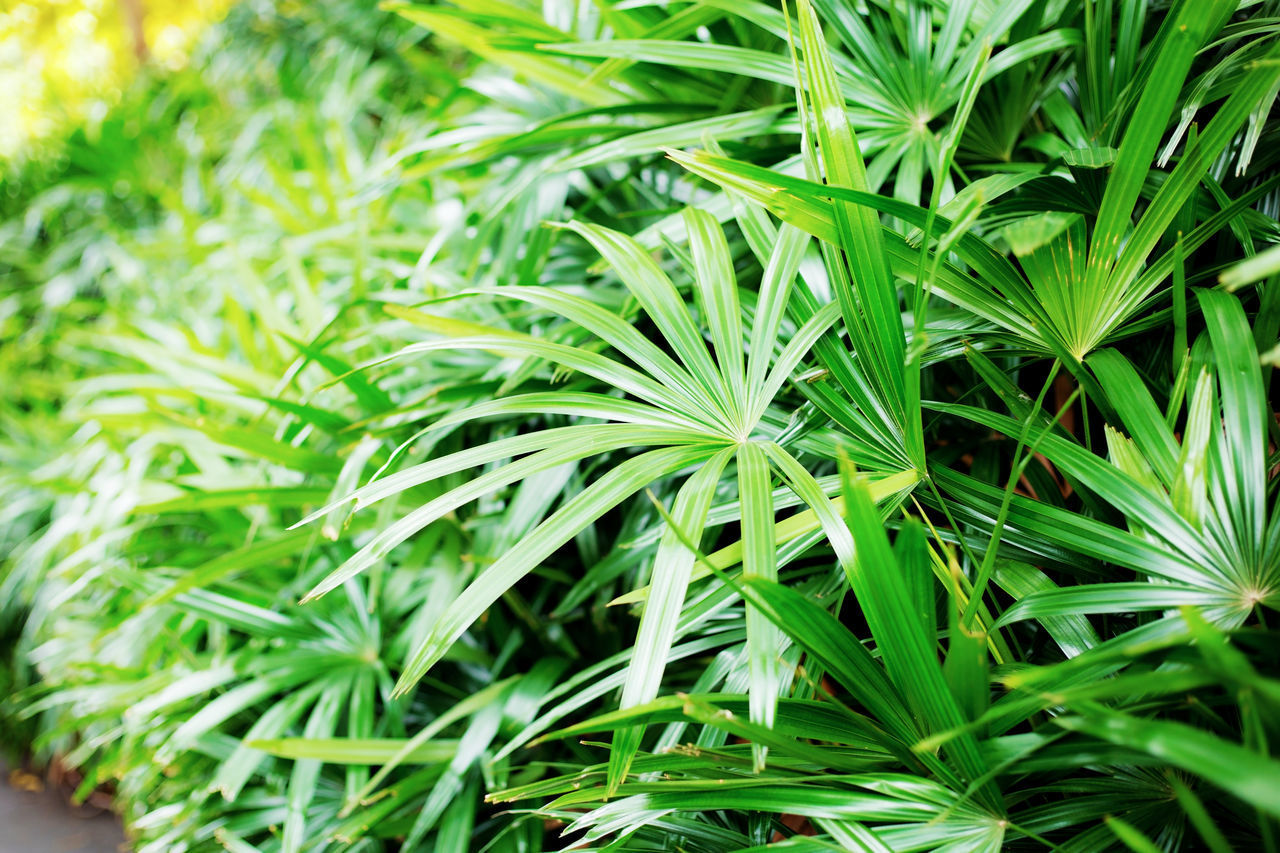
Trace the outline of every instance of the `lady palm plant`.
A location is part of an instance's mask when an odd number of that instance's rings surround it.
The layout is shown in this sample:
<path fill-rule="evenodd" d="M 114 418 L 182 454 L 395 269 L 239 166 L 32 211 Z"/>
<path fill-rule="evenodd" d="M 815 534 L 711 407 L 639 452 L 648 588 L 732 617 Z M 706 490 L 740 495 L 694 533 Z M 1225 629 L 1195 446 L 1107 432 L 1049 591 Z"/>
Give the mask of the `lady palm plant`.
<path fill-rule="evenodd" d="M 1096 223 L 1086 230 L 1080 217 L 1015 221 L 1009 213 L 992 211 L 990 220 L 997 223 L 1006 223 L 1005 238 L 1017 257 L 1017 263 L 1006 260 L 998 245 L 993 245 L 973 232 L 982 223 L 981 206 L 990 187 L 994 200 L 1030 185 L 1022 196 L 1038 200 L 1042 192 L 1034 174 L 978 186 L 968 198 L 960 196 L 953 208 L 963 218 L 955 222 L 937 211 L 941 196 L 934 196 L 929 207 L 911 207 L 871 193 L 861 164 L 861 154 L 846 123 L 855 113 L 843 109 L 844 96 L 838 84 L 838 65 L 824 59 L 825 47 L 817 36 L 816 19 L 802 6 L 798 25 L 805 66 L 798 71 L 802 91 L 800 116 L 803 127 L 812 113 L 816 125 L 816 148 L 808 156 L 809 181 L 750 164 L 711 155 L 673 155 L 678 162 L 724 186 L 728 192 L 762 204 L 785 221 L 844 251 L 842 256 L 827 253 L 826 284 L 837 296 L 846 333 L 860 362 L 839 396 L 849 395 L 846 400 L 861 391 L 867 404 L 853 408 L 852 420 L 880 403 L 878 414 L 886 412 L 885 401 L 894 401 L 893 389 L 899 388 L 896 403 L 910 411 L 910 388 L 892 384 L 912 371 L 903 346 L 893 349 L 890 329 L 902 328 L 901 319 L 891 322 L 888 318 L 899 316 L 894 289 L 885 289 L 892 276 L 915 280 L 919 295 L 914 303 L 921 310 L 937 297 L 952 301 L 980 321 L 1011 334 L 1028 353 L 1055 356 L 1089 383 L 1090 398 L 1109 417 L 1117 411 L 1133 409 L 1131 398 L 1113 402 L 1112 396 L 1098 389 L 1117 386 L 1116 367 L 1106 381 L 1084 373 L 1082 359 L 1142 310 L 1149 310 L 1151 289 L 1160 282 L 1162 264 L 1159 260 L 1144 270 L 1148 253 L 1162 241 L 1175 216 L 1189 206 L 1213 159 L 1232 141 L 1258 102 L 1265 102 L 1273 78 L 1267 64 L 1253 68 L 1259 77 L 1252 82 L 1256 89 L 1245 87 L 1240 97 L 1226 103 L 1153 197 L 1133 236 L 1115 261 L 1106 259 L 1117 251 L 1118 237 L 1128 227 L 1118 212 L 1132 206 L 1142 192 L 1143 180 L 1150 171 L 1162 121 L 1166 121 L 1197 50 L 1225 21 L 1229 8 L 1196 22 L 1199 29 L 1191 28 L 1189 7 L 1180 7 L 1163 20 L 1163 35 L 1159 34 L 1142 67 L 1129 67 L 1137 82 L 1151 79 L 1156 68 L 1167 87 L 1149 87 L 1149 94 L 1121 108 L 1136 110 L 1129 122 L 1130 130 L 1120 144 L 1120 152 L 1087 156 L 1065 145 L 1059 148 L 1063 164 L 1078 170 L 1114 165 L 1113 174 L 1103 183 Z M 1008 526 L 1009 538 L 1017 547 L 1038 546 L 1043 550 L 1042 541 L 1136 569 L 1136 552 L 1142 550 L 1142 571 L 1159 575 L 1167 557 L 1155 558 L 1144 545 L 1150 530 L 1127 537 L 1073 510 L 1025 509 L 1026 500 L 1015 497 L 1010 488 L 1003 497 L 974 488 L 960 502 L 970 504 L 961 510 L 966 516 L 991 512 L 995 526 L 987 525 L 987 535 L 992 537 L 991 543 L 975 542 L 962 526 L 959 543 L 966 546 L 965 558 L 977 561 L 967 574 L 961 565 L 953 576 L 955 596 L 962 600 L 957 618 L 953 672 L 962 672 L 966 631 L 980 638 L 975 647 L 992 646 L 992 653 L 1007 655 L 1010 645 L 985 632 L 1021 621 L 1037 602 L 1064 601 L 1064 607 L 1043 612 L 1049 626 L 1063 636 L 1063 653 L 1076 655 L 1086 646 L 1070 636 L 1064 624 L 1073 630 L 1082 630 L 1079 621 L 1071 621 L 1069 615 L 1078 614 L 1079 603 L 1095 593 L 1093 586 L 1083 592 L 1085 599 L 1071 598 L 1082 591 L 1059 589 L 1036 568 L 1002 567 L 998 573 L 1009 594 L 1026 599 L 1010 610 L 997 597 L 990 602 L 1008 616 L 995 623 L 974 620 L 998 558 L 996 546 Z M 996 393 L 1013 393 L 1019 420 L 997 420 L 983 415 L 978 421 L 1009 434 L 1023 436 L 1022 444 L 1048 454 L 1063 475 L 1080 488 L 1091 490 L 1090 499 L 1111 501 L 1131 517 L 1162 518 L 1144 505 L 1140 511 L 1134 497 L 1143 490 L 1131 488 L 1118 492 L 1101 489 L 1101 462 L 1084 463 L 1100 472 L 1091 477 L 1049 451 L 1063 440 L 1052 435 L 1036 434 L 1039 404 L 1028 405 L 1029 397 L 1019 400 L 1017 386 L 992 379 Z M 1167 609 L 1180 604 L 1220 606 L 1232 595 L 1215 585 L 1216 591 L 1180 600 L 1173 590 L 1153 589 L 1146 583 L 1141 590 L 1125 585 L 1102 584 L 1095 589 L 1099 600 L 1128 589 L 1134 597 L 1115 601 L 1112 612 Z M 569 55 L 629 55 L 678 65 L 684 62 L 698 67 L 731 68 L 728 62 L 713 63 L 709 58 L 698 58 L 701 48 L 690 47 L 687 53 L 656 44 L 650 54 L 630 52 L 634 45 L 590 46 L 580 50 L 555 47 L 555 52 Z M 659 821 L 659 809 L 646 794 L 643 804 L 631 803 L 634 811 L 628 821 L 626 805 L 605 806 L 582 826 L 591 825 L 598 815 L 608 828 L 605 835 Z M 697 549 L 705 531 L 700 522 L 681 512 L 681 503 L 667 517 L 666 541 L 679 540 L 685 548 Z M 935 173 L 939 188 L 963 133 L 964 121 L 974 101 L 960 97 L 956 118 L 959 121 L 951 134 L 943 135 Z M 917 230 L 915 234 L 882 235 L 879 223 L 865 214 L 867 207 L 902 219 Z M 624 712 L 611 727 L 628 739 L 622 742 L 626 762 L 639 712 Z M 755 231 L 757 245 L 766 245 L 758 236 L 769 233 L 769 222 L 747 212 L 742 228 L 749 244 Z M 1231 214 L 1209 219 L 1195 236 L 1194 251 L 1230 221 Z M 839 518 L 825 518 L 824 533 L 838 556 L 845 535 L 840 533 Z M 605 794 L 619 791 L 618 739 L 606 774 Z M 1246 599 L 1259 587 L 1250 580 L 1234 589 L 1237 613 L 1248 613 L 1257 599 L 1240 608 L 1242 594 Z M 971 80 L 977 85 L 987 76 L 983 51 L 971 52 Z M 857 596 L 874 634 L 871 613 L 879 596 L 869 590 Z M 929 502 L 950 519 L 955 517 L 952 504 L 938 492 Z M 1132 840 L 1141 836 L 1141 831 L 1121 821 L 1113 823 L 1116 835 Z M 767 732 L 756 731 L 755 769 L 759 772 Z M 960 474 L 944 469 L 936 472 L 939 483 L 967 483 Z M 970 697 L 985 695 L 985 675 L 967 683 Z M 999 809 L 986 815 L 1002 829 L 1015 824 Z M 589 802 L 593 794 L 586 792 L 570 796 L 561 806 Z M 654 594 L 662 590 L 659 580 L 647 591 L 646 618 L 654 604 Z M 1099 38 L 1110 30 L 1090 22 L 1086 38 Z M 963 841 L 979 847 L 996 843 L 989 835 Z M 1098 830 L 1090 829 L 1076 842 L 1097 844 Z M 746 539 L 749 499 L 743 496 L 740 503 Z M 1242 199 L 1239 210 L 1272 189 L 1264 184 L 1254 197 Z M 1133 37 L 1134 11 L 1126 10 L 1127 37 Z M 982 779 L 988 772 L 971 763 L 969 770 L 973 778 Z M 1247 403 L 1252 423 L 1260 423 L 1261 410 Z M 701 721 L 708 722 L 705 712 L 699 715 L 686 702 L 684 712 Z M 1021 532 L 1022 523 L 1039 523 L 1032 537 Z M 922 233 L 937 239 L 937 246 L 919 246 Z M 959 413 L 957 406 L 931 406 L 936 411 Z M 721 568 L 713 555 L 704 560 L 707 569 Z M 1080 459 L 1098 460 L 1086 448 L 1079 448 Z M 1204 774 L 1205 766 L 1177 765 L 1186 770 Z M 1275 772 L 1265 763 L 1257 765 L 1264 778 Z M 1015 513 L 1027 513 L 1016 528 L 1010 523 Z M 937 575 L 947 577 L 946 562 L 939 560 Z M 1036 824 L 1026 828 L 1028 838 L 1040 835 Z M 759 804 L 763 799 L 741 800 L 739 808 L 751 809 L 747 802 Z M 1023 456 L 1016 473 L 1024 472 L 1030 449 Z M 1086 811 L 1078 814 L 1081 819 L 1097 819 L 1100 815 Z M 845 426 L 832 411 L 837 404 L 821 411 Z M 1253 355 L 1237 356 L 1237 365 L 1245 365 Z M 1082 542 L 1084 529 L 1096 538 L 1089 543 Z M 933 467 L 918 474 L 935 480 Z M 672 804 L 685 796 L 672 788 Z M 980 342 L 983 338 L 981 326 L 971 328 Z M 1264 470 L 1254 451 L 1254 471 Z M 849 573 L 855 593 L 858 592 L 856 573 Z M 1187 252 L 1185 245 L 1171 246 L 1168 251 Z M 812 504 L 816 516 L 822 517 L 821 503 Z M 569 783 L 575 788 L 585 780 L 575 776 Z M 1099 354 L 1098 365 L 1115 363 Z M 765 718 L 753 707 L 754 723 Z M 1246 569 L 1245 577 L 1256 578 L 1256 569 Z M 1178 619 L 1163 623 L 1177 631 Z M 934 735 L 950 743 L 956 735 Z M 1207 823 L 1202 829 L 1211 836 L 1216 831 Z M 926 680 L 925 669 L 915 670 L 918 678 Z M 886 237 L 891 247 L 875 248 Z M 989 348 L 1002 337 L 987 337 Z M 829 362 L 822 368 L 839 377 Z M 1176 421 L 1176 411 L 1171 408 L 1167 420 Z M 978 796 L 973 788 L 964 791 L 966 797 Z M 657 232 L 670 240 L 672 229 Z M 857 438 L 866 438 L 866 432 L 850 431 Z M 1037 706 L 1033 713 L 1040 714 L 1050 709 Z M 920 319 L 917 333 L 928 329 Z M 743 55 L 724 50 L 723 57 Z M 915 404 L 915 418 L 921 417 L 918 402 Z M 1042 528 L 1062 523 L 1052 532 Z M 709 57 L 715 54 L 711 46 L 704 52 Z M 1122 448 L 1118 436 L 1111 446 Z M 1105 829 L 1105 837 L 1112 838 L 1112 829 Z M 1221 344 L 1225 356 L 1231 345 Z M 1144 594 L 1140 606 L 1131 604 Z M 1063 179 L 1050 173 L 1045 176 L 1054 180 Z M 1239 337 L 1240 323 L 1231 336 Z M 545 795 L 550 789 L 533 787 Z M 1083 326 L 1080 317 L 1095 325 Z M 858 442 L 865 454 L 867 442 Z M 698 270 L 696 258 L 689 264 Z M 702 808 L 714 808 L 710 800 Z M 1068 601 L 1077 601 L 1074 611 Z M 797 637 L 798 644 L 805 645 L 804 639 Z M 1058 121 L 1067 121 L 1060 113 Z"/>
<path fill-rule="evenodd" d="M 1276 604 L 1275 422 L 1268 398 L 1277 327 L 1275 129 L 1275 11 L 1269 4 L 1104 2 L 577 4 L 471 1 L 394 8 L 432 35 L 425 53 L 408 26 L 384 23 L 365 52 L 323 51 L 316 76 L 283 62 L 291 97 L 209 129 L 198 111 L 181 194 L 158 184 L 144 224 L 111 235 L 123 250 L 85 280 L 130 285 L 192 261 L 176 310 L 122 312 L 72 344 L 86 364 L 63 417 L 88 421 L 93 439 L 55 465 L 14 480 L 22 540 L 4 583 L 36 607 L 23 647 L 44 681 L 23 697 L 50 744 L 117 790 L 139 845 L 157 849 L 707 850 L 1274 849 L 1280 805 L 1268 613 Z M 4 261 L 36 283 L 41 265 Z M 403 91 L 431 79 L 427 105 Z"/>
<path fill-rule="evenodd" d="M 333 568 L 331 546 L 318 536 L 285 534 L 287 524 L 375 463 L 378 443 L 341 434 L 355 422 L 392 409 L 388 395 L 356 377 L 321 400 L 310 399 L 315 374 L 345 373 L 344 354 L 334 352 L 335 295 L 413 266 L 401 231 L 427 206 L 420 194 L 405 193 L 396 209 L 371 190 L 388 180 L 383 161 L 412 120 L 388 106 L 376 129 L 336 121 L 356 103 L 375 110 L 386 70 L 346 43 L 319 42 L 332 67 L 303 81 L 317 105 L 270 99 L 228 116 L 216 100 L 225 92 L 176 90 L 174 103 L 156 105 L 160 127 L 171 112 L 186 122 L 185 146 L 151 151 L 147 169 L 131 175 L 127 157 L 98 179 L 148 181 L 167 168 L 182 177 L 181 194 L 156 181 L 154 206 L 127 226 L 100 216 L 84 234 L 108 246 L 99 268 L 83 264 L 64 273 L 94 326 L 92 336 L 72 329 L 80 314 L 51 314 L 49 322 L 73 384 L 50 372 L 48 384 L 9 388 L 14 409 L 55 406 L 88 422 L 48 465 L 13 472 L 14 488 L 33 523 L 10 528 L 17 541 L 5 568 L 8 616 L 25 619 L 24 658 L 36 667 L 42 682 L 18 698 L 18 711 L 41 722 L 38 750 L 54 750 L 85 773 L 81 794 L 113 781 L 137 846 L 164 851 L 277 837 L 283 849 L 300 849 L 311 836 L 361 829 L 338 815 L 371 776 L 366 761 L 326 770 L 314 759 L 282 764 L 248 743 L 304 733 L 313 738 L 338 733 L 386 755 L 385 736 L 405 735 L 406 713 L 381 707 L 393 684 L 369 666 L 405 647 L 425 588 L 382 575 L 317 613 L 294 614 L 295 585 Z M 48 229 L 30 229 L 32 262 L 18 258 L 9 279 L 69 261 L 52 213 Z M 228 72 L 241 75 L 255 48 L 238 46 L 242 65 L 232 70 L 218 52 L 194 81 L 207 85 Z M 140 269 L 166 283 L 170 300 L 159 306 L 136 297 Z M 421 799 L 442 774 L 420 772 L 396 784 Z M 409 721 L 439 716 L 429 702 L 407 712 Z M 320 187 L 317 200 L 297 195 L 302 176 Z M 293 146 L 314 134 L 324 134 L 327 150 Z M 433 745 L 414 762 L 452 756 Z M 451 559 L 443 549 L 435 563 L 447 575 Z M 42 351 L 23 342 L 5 355 Z M 119 140 L 109 133 L 97 143 L 109 151 Z M 38 259 L 45 238 L 54 241 L 47 260 Z M 295 152 L 303 168 L 283 169 Z"/>
<path fill-rule="evenodd" d="M 772 509 L 772 469 L 811 507 L 815 527 L 833 511 L 820 483 L 776 438 L 786 422 L 763 423 L 776 393 L 817 337 L 826 332 L 838 317 L 834 302 L 796 329 L 774 359 L 784 308 L 806 240 L 779 241 L 779 250 L 762 285 L 746 355 L 736 283 L 724 233 L 708 214 L 686 211 L 697 307 L 712 326 L 713 359 L 674 284 L 633 240 L 599 227 L 576 226 L 615 268 L 679 362 L 618 318 L 584 299 L 549 288 L 527 286 L 496 291 L 492 295 L 551 307 L 612 345 L 646 373 L 590 351 L 463 322 L 397 311 L 429 329 L 459 334 L 436 343 L 412 345 L 405 353 L 466 346 L 541 358 L 632 394 L 635 401 L 597 392 L 517 394 L 443 418 L 431 428 L 441 429 L 469 419 L 529 411 L 608 420 L 607 425 L 582 424 L 528 433 L 413 466 L 356 491 L 351 497 L 363 506 L 465 468 L 519 454 L 530 454 L 447 492 L 380 533 L 312 592 L 312 597 L 333 589 L 457 506 L 524 477 L 613 450 L 658 446 L 621 462 L 576 495 L 480 574 L 434 626 L 403 672 L 399 690 L 405 693 L 473 622 L 526 573 L 623 500 L 662 479 L 695 468 L 675 497 L 672 526 L 664 533 L 655 553 L 651 584 L 622 699 L 627 706 L 655 698 L 695 562 L 693 543 L 701 539 L 726 466 L 735 464 L 743 537 L 740 556 L 745 574 L 774 577 L 779 536 L 794 537 L 804 529 L 777 530 Z M 767 722 L 776 701 L 775 632 L 759 622 L 748 630 L 756 717 Z M 612 779 L 624 776 L 638 743 L 620 743 Z M 911 486 L 914 472 L 891 472 L 882 481 L 882 492 Z M 338 508 L 331 505 L 311 515 L 316 520 Z"/>

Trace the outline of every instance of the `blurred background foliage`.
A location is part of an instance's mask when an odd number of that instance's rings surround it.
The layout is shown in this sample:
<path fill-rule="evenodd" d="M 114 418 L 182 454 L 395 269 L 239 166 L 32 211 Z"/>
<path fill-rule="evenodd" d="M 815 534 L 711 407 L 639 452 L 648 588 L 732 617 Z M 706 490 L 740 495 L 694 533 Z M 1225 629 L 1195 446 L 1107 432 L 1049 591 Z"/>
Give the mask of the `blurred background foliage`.
<path fill-rule="evenodd" d="M 5 168 L 0 196 L 0 343 L 3 518 L 0 547 L 5 556 L 2 632 L 10 694 L 29 679 L 27 648 L 13 656 L 20 639 L 109 634 L 135 604 L 122 599 L 104 625 L 99 600 L 77 616 L 73 597 L 94 581 L 116 590 L 102 573 L 131 546 L 137 509 L 199 471 L 190 453 L 209 462 L 254 451 L 216 444 L 224 428 L 237 424 L 250 436 L 270 410 L 260 396 L 287 377 L 300 347 L 341 323 L 345 307 L 358 319 L 362 294 L 388 286 L 412 270 L 422 245 L 415 235 L 447 213 L 424 181 L 402 186 L 390 160 L 433 120 L 423 105 L 433 58 L 413 69 L 401 53 L 416 40 L 409 25 L 359 3 L 146 4 L 147 33 L 183 25 L 188 39 L 149 40 L 145 67 L 139 67 L 109 3 L 88 38 L 120 61 L 82 86 L 44 90 L 56 103 L 34 108 L 55 116 L 65 95 L 66 121 L 41 138 L 34 130 Z M 18 26 L 24 7 L 8 12 L 30 85 L 7 94 L 38 91 L 41 69 L 61 63 L 56 51 L 77 49 L 59 35 L 70 17 L 90 20 L 77 3 L 38 8 L 39 28 Z M 157 661 L 126 642 L 117 661 L 92 643 L 78 648 L 68 666 L 128 665 L 144 672 Z M 36 732 L 5 707 L 6 748 L 22 754 Z M 61 754 L 82 737 L 74 723 L 58 740 L 38 744 L 39 755 Z M 280 472 L 233 473 L 224 460 L 206 475 L 262 483 Z M 205 542 L 211 555 L 241 534 L 251 541 L 263 520 L 259 507 L 252 527 Z M 180 523 L 169 529 L 179 540 L 210 533 Z M 147 752 L 133 744 L 122 755 L 142 758 Z M 160 42 L 184 53 L 160 57 Z"/>
<path fill-rule="evenodd" d="M 0 15 L 0 109 L 7 118 L 0 133 L 0 162 L 49 156 L 44 149 L 76 125 L 85 124 L 91 134 L 149 61 L 170 72 L 187 66 L 191 45 L 209 24 L 219 19 L 231 4 L 228 0 L 194 0 L 190 2 L 143 2 L 139 0 L 42 0 L 10 3 Z"/>

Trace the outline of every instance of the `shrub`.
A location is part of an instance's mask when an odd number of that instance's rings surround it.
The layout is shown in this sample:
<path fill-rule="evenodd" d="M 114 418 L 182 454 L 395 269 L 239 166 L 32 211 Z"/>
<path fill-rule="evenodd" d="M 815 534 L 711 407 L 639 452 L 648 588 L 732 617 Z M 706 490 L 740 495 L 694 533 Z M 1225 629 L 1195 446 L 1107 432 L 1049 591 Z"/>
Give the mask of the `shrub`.
<path fill-rule="evenodd" d="M 1269 395 L 1280 323 L 1275 101 L 1280 82 L 1275 20 L 1242 3 L 882 3 L 530 4 L 396 5 L 388 17 L 337 4 L 304 20 L 246 9 L 224 29 L 275 34 L 228 40 L 117 125 L 155 154 L 112 157 L 111 136 L 86 144 L 83 170 L 24 203 L 6 259 L 19 334 L 3 354 L 37 366 L 5 397 L 12 530 L 3 601 L 28 612 L 19 652 L 39 676 L 19 702 L 41 727 L 40 745 L 86 770 L 85 790 L 110 780 L 139 849 L 729 850 L 1272 849 L 1279 812 L 1272 611 L 1280 600 L 1277 423 Z M 76 209 L 91 224 L 62 232 L 53 211 Z M 365 26 L 335 37 L 344 13 Z"/>

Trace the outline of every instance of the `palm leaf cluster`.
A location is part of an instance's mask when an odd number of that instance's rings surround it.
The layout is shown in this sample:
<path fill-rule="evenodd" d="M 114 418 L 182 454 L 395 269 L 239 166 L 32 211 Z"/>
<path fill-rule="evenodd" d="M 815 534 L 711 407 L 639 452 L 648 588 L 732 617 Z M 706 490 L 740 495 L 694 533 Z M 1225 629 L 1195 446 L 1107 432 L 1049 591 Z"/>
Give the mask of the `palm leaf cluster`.
<path fill-rule="evenodd" d="M 1279 424 L 1271 395 L 1280 321 L 1279 7 L 1269 2 L 1139 0 L 598 3 L 457 0 L 372 11 L 336 2 L 289 11 L 241 6 L 182 76 L 153 83 L 96 132 L 69 140 L 67 162 L 11 177 L 3 253 L 6 391 L 3 611 L 20 691 L 8 711 L 38 730 L 37 748 L 83 769 L 82 793 L 111 784 L 137 849 L 539 851 L 1275 850 L 1280 843 L 1275 612 L 1280 606 Z"/>

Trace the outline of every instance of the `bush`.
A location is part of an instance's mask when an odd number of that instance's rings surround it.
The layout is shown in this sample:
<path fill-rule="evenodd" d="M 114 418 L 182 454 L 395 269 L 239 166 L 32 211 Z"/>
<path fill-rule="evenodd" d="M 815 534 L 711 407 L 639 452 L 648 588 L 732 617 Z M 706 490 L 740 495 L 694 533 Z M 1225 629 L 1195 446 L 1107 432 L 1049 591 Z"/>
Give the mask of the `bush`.
<path fill-rule="evenodd" d="M 15 176 L 5 243 L 5 415 L 6 620 L 22 624 L 14 677 L 32 680 L 13 708 L 40 728 L 36 747 L 84 770 L 82 793 L 109 782 L 139 850 L 744 850 L 1273 849 L 1280 809 L 1273 612 L 1280 601 L 1277 424 L 1270 395 L 1280 317 L 1276 21 L 1246 3 L 870 3 L 534 4 L 466 0 L 453 5 L 239 7 L 183 72 L 140 87 L 94 137 L 72 137 L 62 170 Z"/>

